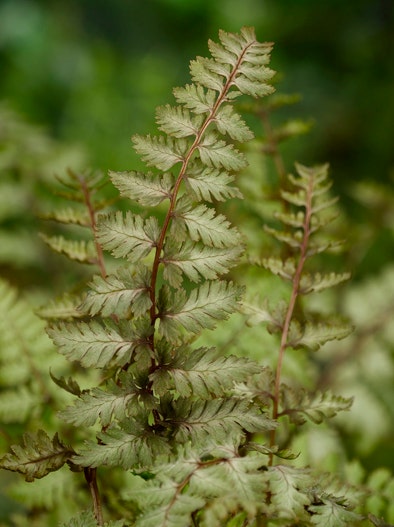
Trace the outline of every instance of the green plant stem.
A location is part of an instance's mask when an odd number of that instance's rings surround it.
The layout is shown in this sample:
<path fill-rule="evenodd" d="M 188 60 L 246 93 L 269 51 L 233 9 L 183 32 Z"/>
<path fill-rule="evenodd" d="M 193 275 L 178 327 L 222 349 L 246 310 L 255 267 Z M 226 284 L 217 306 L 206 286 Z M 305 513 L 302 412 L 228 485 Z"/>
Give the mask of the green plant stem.
<path fill-rule="evenodd" d="M 306 206 L 303 224 L 303 237 L 300 246 L 300 255 L 298 260 L 297 267 L 292 282 L 292 289 L 290 299 L 285 318 L 282 330 L 281 339 L 275 377 L 273 400 L 272 419 L 276 421 L 279 416 L 279 407 L 281 380 L 282 370 L 285 351 L 288 346 L 288 338 L 290 326 L 299 292 L 300 281 L 307 257 L 308 246 L 311 234 L 312 201 L 313 191 L 313 180 L 311 177 L 306 197 Z M 275 445 L 276 437 L 276 428 L 270 432 L 270 445 L 271 449 Z M 273 462 L 273 455 L 271 454 L 269 460 L 269 465 L 272 466 Z"/>

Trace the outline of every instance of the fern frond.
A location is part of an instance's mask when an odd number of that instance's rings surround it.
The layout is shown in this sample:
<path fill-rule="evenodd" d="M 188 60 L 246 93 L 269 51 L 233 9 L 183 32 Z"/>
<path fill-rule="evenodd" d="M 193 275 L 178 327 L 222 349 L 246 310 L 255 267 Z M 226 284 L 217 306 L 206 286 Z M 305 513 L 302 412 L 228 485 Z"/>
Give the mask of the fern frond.
<path fill-rule="evenodd" d="M 69 207 L 69 208 L 60 209 L 45 214 L 41 214 L 40 217 L 46 220 L 53 220 L 59 223 L 78 225 L 85 227 L 89 227 L 90 223 L 88 212 L 81 210 L 77 210 L 73 208 Z"/>
<path fill-rule="evenodd" d="M 178 228 L 182 228 L 183 223 L 186 227 L 191 239 L 196 242 L 201 240 L 206 245 L 219 248 L 232 247 L 241 243 L 241 237 L 239 232 L 235 227 L 231 227 L 229 222 L 223 214 L 216 215 L 215 210 L 204 205 L 198 205 L 192 209 L 186 202 L 186 205 L 180 205 L 175 212 L 174 215 L 172 232 Z"/>
<path fill-rule="evenodd" d="M 111 391 L 105 391 L 99 388 L 94 388 L 88 393 L 81 393 L 74 406 L 70 406 L 60 413 L 61 417 L 68 423 L 78 426 L 93 426 L 99 419 L 103 427 L 107 427 L 113 419 L 125 419 L 133 413 L 132 403 L 137 404 L 137 387 L 133 393 L 131 385 L 127 390 L 122 390 L 114 385 Z"/>
<path fill-rule="evenodd" d="M 188 137 L 193 135 L 196 136 L 204 120 L 202 116 L 192 116 L 189 110 L 178 106 L 174 107 L 167 105 L 156 108 L 156 121 L 161 131 L 171 136 L 178 138 Z"/>
<path fill-rule="evenodd" d="M 226 274 L 237 262 L 239 257 L 243 251 L 243 246 L 238 246 L 224 249 L 213 247 L 207 247 L 190 243 L 186 243 L 181 247 L 170 241 L 165 245 L 161 261 L 164 265 L 164 270 L 163 277 L 174 287 L 180 287 L 183 274 L 193 282 L 198 283 L 202 277 L 208 280 L 215 280 L 221 275 Z"/>
<path fill-rule="evenodd" d="M 78 455 L 73 458 L 74 463 L 85 467 L 112 466 L 120 466 L 127 470 L 131 468 L 150 467 L 154 463 L 166 462 L 170 453 L 170 447 L 166 438 L 154 433 L 147 424 L 145 426 L 137 421 L 129 422 L 124 424 L 125 429 L 110 428 L 105 432 L 99 434 L 100 443 L 88 442 L 85 444 L 85 448 L 80 450 Z"/>
<path fill-rule="evenodd" d="M 225 442 L 226 438 L 236 436 L 244 430 L 251 432 L 258 432 L 270 430 L 276 425 L 258 409 L 247 401 L 234 398 L 221 399 L 201 400 L 191 401 L 187 399 L 179 399 L 174 410 L 175 414 L 165 420 L 175 428 L 175 436 L 177 441 L 184 444 L 190 440 L 195 444 L 201 443 L 208 438 L 218 444 Z"/>
<path fill-rule="evenodd" d="M 353 331 L 353 327 L 347 323 L 336 318 L 332 318 L 328 320 L 317 322 L 310 322 L 308 321 L 304 324 L 300 324 L 295 318 L 291 323 L 287 342 L 288 346 L 295 347 L 303 346 L 313 351 L 317 351 L 322 345 L 331 340 L 340 340 L 348 336 Z"/>
<path fill-rule="evenodd" d="M 61 235 L 49 237 L 41 233 L 40 236 L 43 240 L 53 251 L 66 256 L 70 259 L 81 263 L 90 264 L 96 263 L 97 257 L 95 246 L 93 241 L 77 240 L 68 240 Z"/>
<path fill-rule="evenodd" d="M 243 198 L 242 194 L 237 187 L 228 185 L 234 180 L 234 177 L 223 171 L 211 168 L 195 166 L 191 165 L 185 176 L 185 181 L 187 188 L 191 190 L 192 195 L 196 200 L 200 201 L 204 200 L 210 202 L 214 199 L 218 201 L 224 201 L 227 199 L 236 197 L 239 198 Z"/>
<path fill-rule="evenodd" d="M 72 449 L 63 444 L 56 433 L 52 440 L 44 431 L 40 430 L 36 433 L 24 433 L 22 446 L 17 445 L 11 446 L 11 453 L 6 454 L 0 461 L 0 468 L 18 472 L 24 475 L 26 481 L 32 481 L 43 477 L 50 472 L 57 470 L 65 464 L 75 452 Z"/>
<path fill-rule="evenodd" d="M 205 90 L 201 85 L 192 84 L 182 87 L 174 88 L 173 92 L 176 99 L 179 104 L 183 104 L 187 108 L 191 109 L 195 114 L 210 113 L 214 108 L 216 101 L 216 93 L 212 90 Z"/>
<path fill-rule="evenodd" d="M 182 347 L 173 357 L 168 357 L 165 362 L 165 367 L 156 370 L 150 377 L 155 393 L 162 396 L 174 389 L 184 398 L 194 396 L 204 399 L 223 396 L 233 388 L 235 383 L 244 380 L 249 376 L 258 372 L 260 368 L 257 364 L 247 359 L 233 356 L 219 357 L 215 349 L 202 348 L 188 351 Z"/>
<path fill-rule="evenodd" d="M 122 366 L 129 361 L 134 352 L 149 335 L 149 329 L 145 323 L 137 324 L 121 322 L 117 325 L 111 320 L 105 320 L 103 324 L 94 320 L 90 322 L 60 322 L 49 327 L 47 331 L 61 353 L 71 361 L 78 361 L 85 367 L 92 367 L 103 368 L 113 364 Z"/>
<path fill-rule="evenodd" d="M 151 301 L 149 296 L 150 278 L 151 273 L 148 268 L 140 264 L 136 269 L 121 268 L 114 274 L 103 278 L 98 275 L 94 276 L 86 297 L 80 306 L 80 310 L 93 316 L 99 314 L 104 317 L 115 315 L 121 318 L 127 318 L 132 314 L 137 318 L 143 315 L 151 306 Z"/>
<path fill-rule="evenodd" d="M 304 273 L 301 278 L 299 290 L 301 294 L 305 295 L 314 292 L 318 292 L 323 290 L 329 288 L 333 287 L 349 279 L 351 275 L 350 273 L 336 273 L 332 272 L 327 274 L 316 273 L 312 274 L 308 273 Z"/>
<path fill-rule="evenodd" d="M 281 395 L 281 400 L 283 409 L 281 415 L 287 414 L 291 421 L 298 425 L 304 424 L 307 419 L 317 424 L 321 423 L 326 419 L 332 418 L 339 412 L 349 410 L 353 402 L 353 398 L 345 398 L 340 396 L 336 396 L 327 391 L 323 393 L 319 392 L 313 394 L 309 393 L 304 390 L 294 390 L 286 386 L 282 386 Z"/>
<path fill-rule="evenodd" d="M 308 489 L 311 484 L 311 478 L 306 470 L 284 465 L 278 465 L 273 467 L 268 467 L 268 482 L 271 499 L 271 503 L 277 515 L 282 518 L 290 519 L 307 522 L 309 518 L 305 508 L 310 504 L 310 500 L 307 494 Z"/>
<path fill-rule="evenodd" d="M 220 108 L 215 117 L 215 123 L 218 130 L 222 135 L 228 134 L 233 140 L 240 142 L 244 142 L 252 140 L 254 136 L 253 132 L 249 128 L 238 113 L 235 112 L 231 106 L 227 105 Z"/>
<path fill-rule="evenodd" d="M 227 143 L 219 138 L 215 132 L 212 131 L 205 134 L 198 146 L 198 149 L 202 163 L 209 167 L 221 169 L 223 168 L 228 171 L 239 171 L 247 166 L 247 163 L 244 155 L 234 148 L 232 144 Z"/>
<path fill-rule="evenodd" d="M 44 306 L 39 307 L 36 311 L 37 315 L 47 320 L 54 319 L 58 320 L 62 319 L 66 320 L 83 317 L 85 315 L 77 308 L 82 302 L 82 297 L 66 294 L 59 298 L 50 301 Z"/>
<path fill-rule="evenodd" d="M 119 210 L 115 215 L 109 215 L 100 217 L 98 228 L 98 240 L 102 244 L 103 248 L 109 250 L 117 258 L 122 258 L 126 257 L 131 262 L 136 262 L 148 255 L 157 242 L 160 233 L 157 218 L 151 217 L 145 220 L 139 216 L 127 211 L 124 216 Z"/>
<path fill-rule="evenodd" d="M 165 174 L 160 178 L 150 172 L 146 173 L 132 171 L 128 172 L 116 172 L 110 171 L 109 174 L 113 183 L 118 189 L 123 197 L 136 201 L 143 206 L 156 206 L 166 199 L 170 199 L 174 182 L 171 174 Z"/>
<path fill-rule="evenodd" d="M 181 326 L 190 332 L 197 333 L 204 328 L 213 329 L 217 321 L 227 319 L 234 309 L 241 296 L 242 289 L 224 281 L 218 281 L 214 282 L 206 282 L 201 286 L 192 290 L 188 299 L 178 291 L 176 301 L 172 294 L 168 297 L 164 288 L 162 288 L 162 304 L 159 316 L 160 320 L 159 333 L 164 336 L 170 341 L 178 334 L 179 326 Z"/>
<path fill-rule="evenodd" d="M 187 141 L 183 139 L 174 140 L 170 137 L 164 136 L 155 136 L 151 137 L 150 135 L 144 137 L 139 135 L 134 135 L 132 138 L 135 150 L 140 155 L 142 160 L 149 166 L 153 166 L 160 170 L 164 171 L 168 170 L 178 163 L 183 162 L 187 151 L 188 145 Z"/>

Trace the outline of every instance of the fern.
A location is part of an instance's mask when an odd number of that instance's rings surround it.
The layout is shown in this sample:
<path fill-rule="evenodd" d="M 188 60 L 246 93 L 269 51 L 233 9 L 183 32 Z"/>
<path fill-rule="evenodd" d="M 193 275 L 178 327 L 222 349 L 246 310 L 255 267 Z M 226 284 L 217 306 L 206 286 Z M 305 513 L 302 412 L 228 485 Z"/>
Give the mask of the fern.
<path fill-rule="evenodd" d="M 192 84 L 173 90 L 177 105 L 165 105 L 156 111 L 159 135 L 133 136 L 134 148 L 150 171 L 110 172 L 111 180 L 130 209 L 109 211 L 110 201 L 97 199 L 96 193 L 104 183 L 101 176 L 70 173 L 62 182 L 67 189 L 62 196 L 73 201 L 76 209 L 61 209 L 48 217 L 60 222 L 90 229 L 90 239 L 74 240 L 45 237 L 51 247 L 72 259 L 97 265 L 99 273 L 91 278 L 83 295 L 61 299 L 52 314 L 43 308 L 40 314 L 49 316 L 48 334 L 58 349 L 76 368 L 99 371 L 100 381 L 83 390 L 75 378 L 51 374 L 54 383 L 75 399 L 59 413 L 65 423 L 76 428 L 70 448 L 55 434 L 52 438 L 44 431 L 26 434 L 22 446 L 13 446 L 0 462 L 2 468 L 23 473 L 28 481 L 40 478 L 66 465 L 85 476 L 94 512 L 81 512 L 63 526 L 93 525 L 154 527 L 293 525 L 360 525 L 364 517 L 357 512 L 358 503 L 366 496 L 294 462 L 298 455 L 290 450 L 293 431 L 308 421 L 317 425 L 350 408 L 353 399 L 300 387 L 295 379 L 283 383 L 282 368 L 286 354 L 319 349 L 327 342 L 344 338 L 352 330 L 345 320 L 309 311 L 300 298 L 331 288 L 350 278 L 348 273 L 321 272 L 309 266 L 311 258 L 337 246 L 339 242 L 321 237 L 333 218 L 327 165 L 310 168 L 296 164 L 297 176 L 280 174 L 279 199 L 283 207 L 265 231 L 283 246 L 281 255 L 253 259 L 255 264 L 281 278 L 291 291 L 274 306 L 264 298 L 256 303 L 244 299 L 245 287 L 238 283 L 235 270 L 250 242 L 223 212 L 227 201 L 243 195 L 233 183 L 235 174 L 248 166 L 242 144 L 254 138 L 251 130 L 235 108 L 234 101 L 243 94 L 259 99 L 274 92 L 270 82 L 274 73 L 268 66 L 272 44 L 257 42 L 253 28 L 242 28 L 239 34 L 219 32 L 219 43 L 208 41 L 212 58 L 198 57 L 190 66 Z M 249 325 L 264 323 L 279 349 L 275 371 L 237 353 L 226 353 L 195 341 L 241 310 Z M 121 494 L 122 508 L 129 511 L 121 521 L 111 508 L 106 477 L 115 474 L 115 493 Z M 298 122 L 273 133 L 270 145 L 305 129 Z M 251 354 L 258 350 L 259 342 L 253 342 Z M 109 265 L 105 251 L 115 257 Z"/>

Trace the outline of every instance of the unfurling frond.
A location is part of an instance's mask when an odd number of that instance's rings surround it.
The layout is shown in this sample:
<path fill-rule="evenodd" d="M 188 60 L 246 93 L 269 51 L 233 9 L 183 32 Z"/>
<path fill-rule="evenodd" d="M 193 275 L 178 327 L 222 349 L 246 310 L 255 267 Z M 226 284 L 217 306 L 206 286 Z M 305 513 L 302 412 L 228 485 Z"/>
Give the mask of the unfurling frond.
<path fill-rule="evenodd" d="M 0 468 L 18 472 L 25 476 L 26 481 L 32 481 L 38 478 L 42 478 L 50 472 L 55 471 L 62 467 L 71 457 L 75 452 L 61 442 L 57 434 L 51 439 L 44 431 L 40 430 L 36 433 L 26 433 L 23 437 L 23 442 L 21 446 L 15 444 L 11 449 L 12 453 L 6 454 L 0 461 Z"/>

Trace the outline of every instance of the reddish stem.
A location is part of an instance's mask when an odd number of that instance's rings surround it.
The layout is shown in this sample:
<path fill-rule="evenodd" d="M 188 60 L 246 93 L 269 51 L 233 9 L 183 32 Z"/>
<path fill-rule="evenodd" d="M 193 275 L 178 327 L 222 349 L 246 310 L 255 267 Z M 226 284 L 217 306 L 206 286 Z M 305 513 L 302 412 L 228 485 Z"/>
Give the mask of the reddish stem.
<path fill-rule="evenodd" d="M 303 224 L 303 238 L 300 247 L 300 254 L 296 270 L 292 282 L 292 291 L 282 330 L 278 361 L 276 369 L 273 399 L 272 419 L 277 421 L 279 414 L 279 407 L 281 380 L 282 369 L 285 351 L 288 346 L 288 337 L 291 323 L 296 303 L 299 293 L 300 282 L 306 260 L 309 241 L 311 233 L 312 202 L 313 190 L 313 180 L 311 177 L 306 197 L 305 214 Z M 270 432 L 270 446 L 274 447 L 276 438 L 276 428 Z M 269 465 L 273 465 L 273 455 L 270 455 Z"/>

